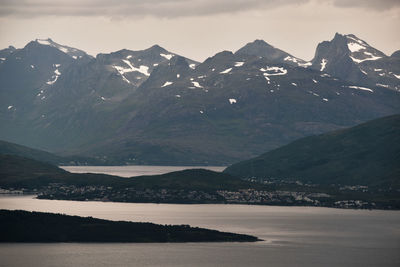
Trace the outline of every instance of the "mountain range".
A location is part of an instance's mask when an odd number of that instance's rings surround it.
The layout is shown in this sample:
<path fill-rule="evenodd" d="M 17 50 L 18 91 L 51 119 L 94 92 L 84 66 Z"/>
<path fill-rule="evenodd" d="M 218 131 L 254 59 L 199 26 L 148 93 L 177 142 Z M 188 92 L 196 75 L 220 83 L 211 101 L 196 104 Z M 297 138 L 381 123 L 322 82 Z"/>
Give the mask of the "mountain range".
<path fill-rule="evenodd" d="M 291 55 L 260 40 L 249 43 L 236 52 L 222 51 L 200 63 L 168 51 L 157 45 L 141 51 L 122 50 L 93 57 L 78 49 L 58 44 L 51 39 L 31 41 L 22 49 L 10 47 L 0 51 L 0 139 L 50 151 L 64 156 L 77 155 L 97 158 L 110 164 L 174 164 L 224 165 L 252 157 L 286 144 L 299 138 L 355 125 L 368 120 L 393 114 L 400 113 L 400 58 L 397 51 L 389 57 L 355 36 L 336 34 L 332 41 L 319 43 L 314 59 L 308 62 Z"/>

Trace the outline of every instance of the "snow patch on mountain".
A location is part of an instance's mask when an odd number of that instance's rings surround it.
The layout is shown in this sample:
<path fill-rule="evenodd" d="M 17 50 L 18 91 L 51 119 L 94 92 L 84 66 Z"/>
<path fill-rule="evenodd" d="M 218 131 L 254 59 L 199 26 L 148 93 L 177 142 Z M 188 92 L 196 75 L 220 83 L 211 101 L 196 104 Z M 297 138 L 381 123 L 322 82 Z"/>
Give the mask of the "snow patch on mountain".
<path fill-rule="evenodd" d="M 361 50 L 366 49 L 366 47 L 361 45 L 358 43 L 351 42 L 347 44 L 349 50 L 353 53 L 353 52 L 357 52 Z"/>
<path fill-rule="evenodd" d="M 219 73 L 221 74 L 229 74 L 227 73 L 231 72 L 232 68 L 229 68 L 221 72 Z"/>
<path fill-rule="evenodd" d="M 310 62 L 306 62 L 302 60 L 295 57 L 290 56 L 286 56 L 283 60 L 285 61 L 289 61 L 297 64 L 298 66 L 307 68 L 309 66 L 313 64 Z"/>
<path fill-rule="evenodd" d="M 167 59 L 168 60 L 169 60 L 175 55 L 171 54 L 166 54 L 160 53 L 160 57 L 161 56 Z"/>
<path fill-rule="evenodd" d="M 281 67 L 271 67 L 267 66 L 266 68 L 260 68 L 260 71 L 265 73 L 262 75 L 267 76 L 285 75 L 287 75 L 287 70 L 285 68 Z"/>
<path fill-rule="evenodd" d="M 229 101 L 230 104 L 236 104 L 237 102 L 237 100 L 233 98 L 230 98 Z"/>
<path fill-rule="evenodd" d="M 62 45 L 58 44 L 49 38 L 47 39 L 36 39 L 36 42 L 42 45 L 53 47 L 74 58 L 74 59 L 81 58 L 83 54 L 86 54 L 82 51 L 78 50 L 78 49 Z"/>
<path fill-rule="evenodd" d="M 380 83 L 376 83 L 376 86 L 387 88 L 389 88 L 389 85 L 382 84 Z"/>
<path fill-rule="evenodd" d="M 201 88 L 203 88 L 203 86 L 201 86 L 198 82 L 194 81 L 190 82 L 192 83 L 194 87 Z"/>
<path fill-rule="evenodd" d="M 129 60 L 124 60 L 122 61 L 130 67 L 130 69 L 125 69 L 125 73 L 126 72 L 134 71 L 139 72 L 147 76 L 150 76 L 150 73 L 148 72 L 149 68 L 148 66 L 140 65 L 140 67 L 138 68 L 134 67 Z"/>
<path fill-rule="evenodd" d="M 355 86 L 346 86 L 349 88 L 354 89 L 367 91 L 371 92 L 375 92 L 373 90 L 365 87 Z"/>
<path fill-rule="evenodd" d="M 381 58 L 379 57 L 373 58 L 359 59 L 358 59 L 354 57 L 350 56 L 350 58 L 354 61 L 352 62 L 359 63 L 369 60 L 375 60 Z"/>
<path fill-rule="evenodd" d="M 328 60 L 324 58 L 322 59 L 320 65 L 321 63 L 321 67 L 320 71 L 324 71 L 324 70 L 326 67 L 326 65 L 328 61 Z"/>
<path fill-rule="evenodd" d="M 298 63 L 298 66 L 305 68 L 306 68 L 312 65 L 312 63 L 310 62 L 307 62 L 303 63 Z"/>
<path fill-rule="evenodd" d="M 165 87 L 173 84 L 173 82 L 167 81 L 160 87 Z"/>
<path fill-rule="evenodd" d="M 46 83 L 46 84 L 51 85 L 55 83 L 58 79 L 58 78 L 61 74 L 61 73 L 58 69 L 59 66 L 62 66 L 59 64 L 54 64 L 53 66 L 57 67 L 56 68 L 54 71 L 54 74 L 56 74 L 52 76 L 52 80 L 48 80 Z"/>
<path fill-rule="evenodd" d="M 244 65 L 244 62 L 235 62 L 235 66 L 234 64 L 235 67 L 240 67 Z"/>
<path fill-rule="evenodd" d="M 292 56 L 288 56 L 284 58 L 284 61 L 290 61 L 295 63 L 299 63 L 298 62 L 297 58 L 291 57 Z"/>
<path fill-rule="evenodd" d="M 50 47 L 51 44 L 49 40 L 50 39 L 37 39 L 36 41 L 40 44 L 45 45 L 49 45 Z"/>

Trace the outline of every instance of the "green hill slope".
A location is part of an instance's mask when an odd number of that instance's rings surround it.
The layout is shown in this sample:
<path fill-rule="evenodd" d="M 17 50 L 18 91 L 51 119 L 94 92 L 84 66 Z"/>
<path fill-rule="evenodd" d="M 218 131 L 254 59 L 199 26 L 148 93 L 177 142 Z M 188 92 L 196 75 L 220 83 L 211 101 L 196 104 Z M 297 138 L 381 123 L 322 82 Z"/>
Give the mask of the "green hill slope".
<path fill-rule="evenodd" d="M 0 140 L 0 154 L 14 155 L 33 159 L 54 164 L 58 164 L 66 160 L 61 157 L 53 154 L 48 152 L 35 149 L 20 145 L 13 143 Z"/>
<path fill-rule="evenodd" d="M 254 177 L 266 179 L 294 180 L 322 184 L 368 185 L 372 186 L 376 185 L 399 188 L 400 182 L 400 114 L 375 120 L 347 129 L 301 139 L 252 159 L 235 164 L 227 168 L 224 172 L 242 177 Z"/>
<path fill-rule="evenodd" d="M 25 146 L 13 143 L 0 140 L 0 155 L 13 155 L 21 157 L 33 159 L 38 161 L 45 162 L 56 165 L 107 165 L 107 162 L 104 160 L 100 160 L 92 158 L 85 157 L 79 156 L 72 156 L 64 157 L 53 154 L 43 150 L 35 149 Z"/>

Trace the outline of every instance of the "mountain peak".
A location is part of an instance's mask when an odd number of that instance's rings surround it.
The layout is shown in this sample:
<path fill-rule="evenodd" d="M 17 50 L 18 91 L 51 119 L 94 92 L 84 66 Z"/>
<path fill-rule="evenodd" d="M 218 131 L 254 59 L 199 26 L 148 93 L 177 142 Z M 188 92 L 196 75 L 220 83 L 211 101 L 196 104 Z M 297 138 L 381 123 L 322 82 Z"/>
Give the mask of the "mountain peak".
<path fill-rule="evenodd" d="M 160 46 L 161 45 L 156 44 L 152 46 L 148 49 L 155 50 L 166 50 Z"/>
<path fill-rule="evenodd" d="M 252 42 L 248 43 L 248 45 L 255 45 L 262 46 L 273 47 L 273 46 L 269 44 L 265 41 L 261 39 L 257 39 Z"/>
<path fill-rule="evenodd" d="M 236 52 L 235 55 L 239 55 L 256 56 L 265 58 L 269 60 L 292 65 L 297 66 L 306 67 L 311 64 L 299 58 L 293 56 L 288 53 L 277 48 L 260 39 L 257 39 L 252 42 L 248 43 L 243 47 Z"/>
<path fill-rule="evenodd" d="M 50 38 L 46 38 L 48 39 L 37 39 L 33 42 L 35 42 L 38 44 L 52 47 L 56 48 L 64 53 L 68 54 L 70 56 L 75 59 L 80 58 L 86 56 L 88 56 L 87 53 L 81 50 L 71 47 L 63 45 L 61 45 L 55 42 Z"/>
<path fill-rule="evenodd" d="M 387 56 L 382 52 L 376 49 L 371 46 L 366 42 L 353 34 L 349 34 L 343 35 L 337 32 L 334 37 L 331 41 L 324 41 L 318 45 L 316 53 L 316 57 L 321 54 L 328 54 L 330 53 L 335 57 L 348 57 L 356 64 L 366 61 L 376 60 Z M 336 55 L 334 55 L 331 53 L 336 53 Z"/>
<path fill-rule="evenodd" d="M 48 39 L 37 39 L 34 41 L 43 45 L 54 45 L 58 44 L 54 42 L 51 38 L 46 38 Z"/>
<path fill-rule="evenodd" d="M 379 72 L 387 67 L 384 62 L 389 57 L 370 45 L 365 41 L 353 34 L 344 34 L 336 33 L 333 39 L 329 41 L 324 41 L 318 44 L 313 62 L 312 68 L 329 73 L 329 74 L 345 80 L 360 84 L 367 86 L 375 86 L 382 83 L 385 87 L 390 88 L 389 84 L 397 83 L 392 79 L 395 75 L 390 76 L 391 74 L 389 70 L 386 75 Z M 389 77 L 391 81 L 386 80 Z"/>
<path fill-rule="evenodd" d="M 392 59 L 393 58 L 400 58 L 400 50 L 398 50 L 394 52 L 391 54 Z"/>
<path fill-rule="evenodd" d="M 288 54 L 274 47 L 263 40 L 259 39 L 256 39 L 255 41 L 248 43 L 243 47 L 238 50 L 235 54 L 246 55 L 257 56 L 266 57 L 271 59 L 275 59 L 280 57 L 287 56 Z"/>

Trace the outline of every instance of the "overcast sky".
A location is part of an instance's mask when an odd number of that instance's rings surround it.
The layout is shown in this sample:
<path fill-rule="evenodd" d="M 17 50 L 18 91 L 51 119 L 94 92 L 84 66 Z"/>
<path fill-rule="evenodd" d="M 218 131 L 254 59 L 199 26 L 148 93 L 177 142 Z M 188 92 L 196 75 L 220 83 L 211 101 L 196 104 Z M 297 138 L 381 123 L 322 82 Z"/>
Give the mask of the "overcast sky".
<path fill-rule="evenodd" d="M 20 48 L 33 39 L 50 37 L 56 42 L 82 49 L 93 55 L 124 49 L 140 50 L 158 44 L 173 52 L 201 61 L 223 50 L 235 51 L 247 43 L 256 39 L 262 39 L 269 43 L 298 57 L 309 60 L 314 56 L 315 48 L 320 41 L 332 39 L 335 33 L 353 33 L 371 45 L 389 55 L 400 48 L 400 0 L 162 0 L 0 0 L 0 49 L 12 45 Z"/>

